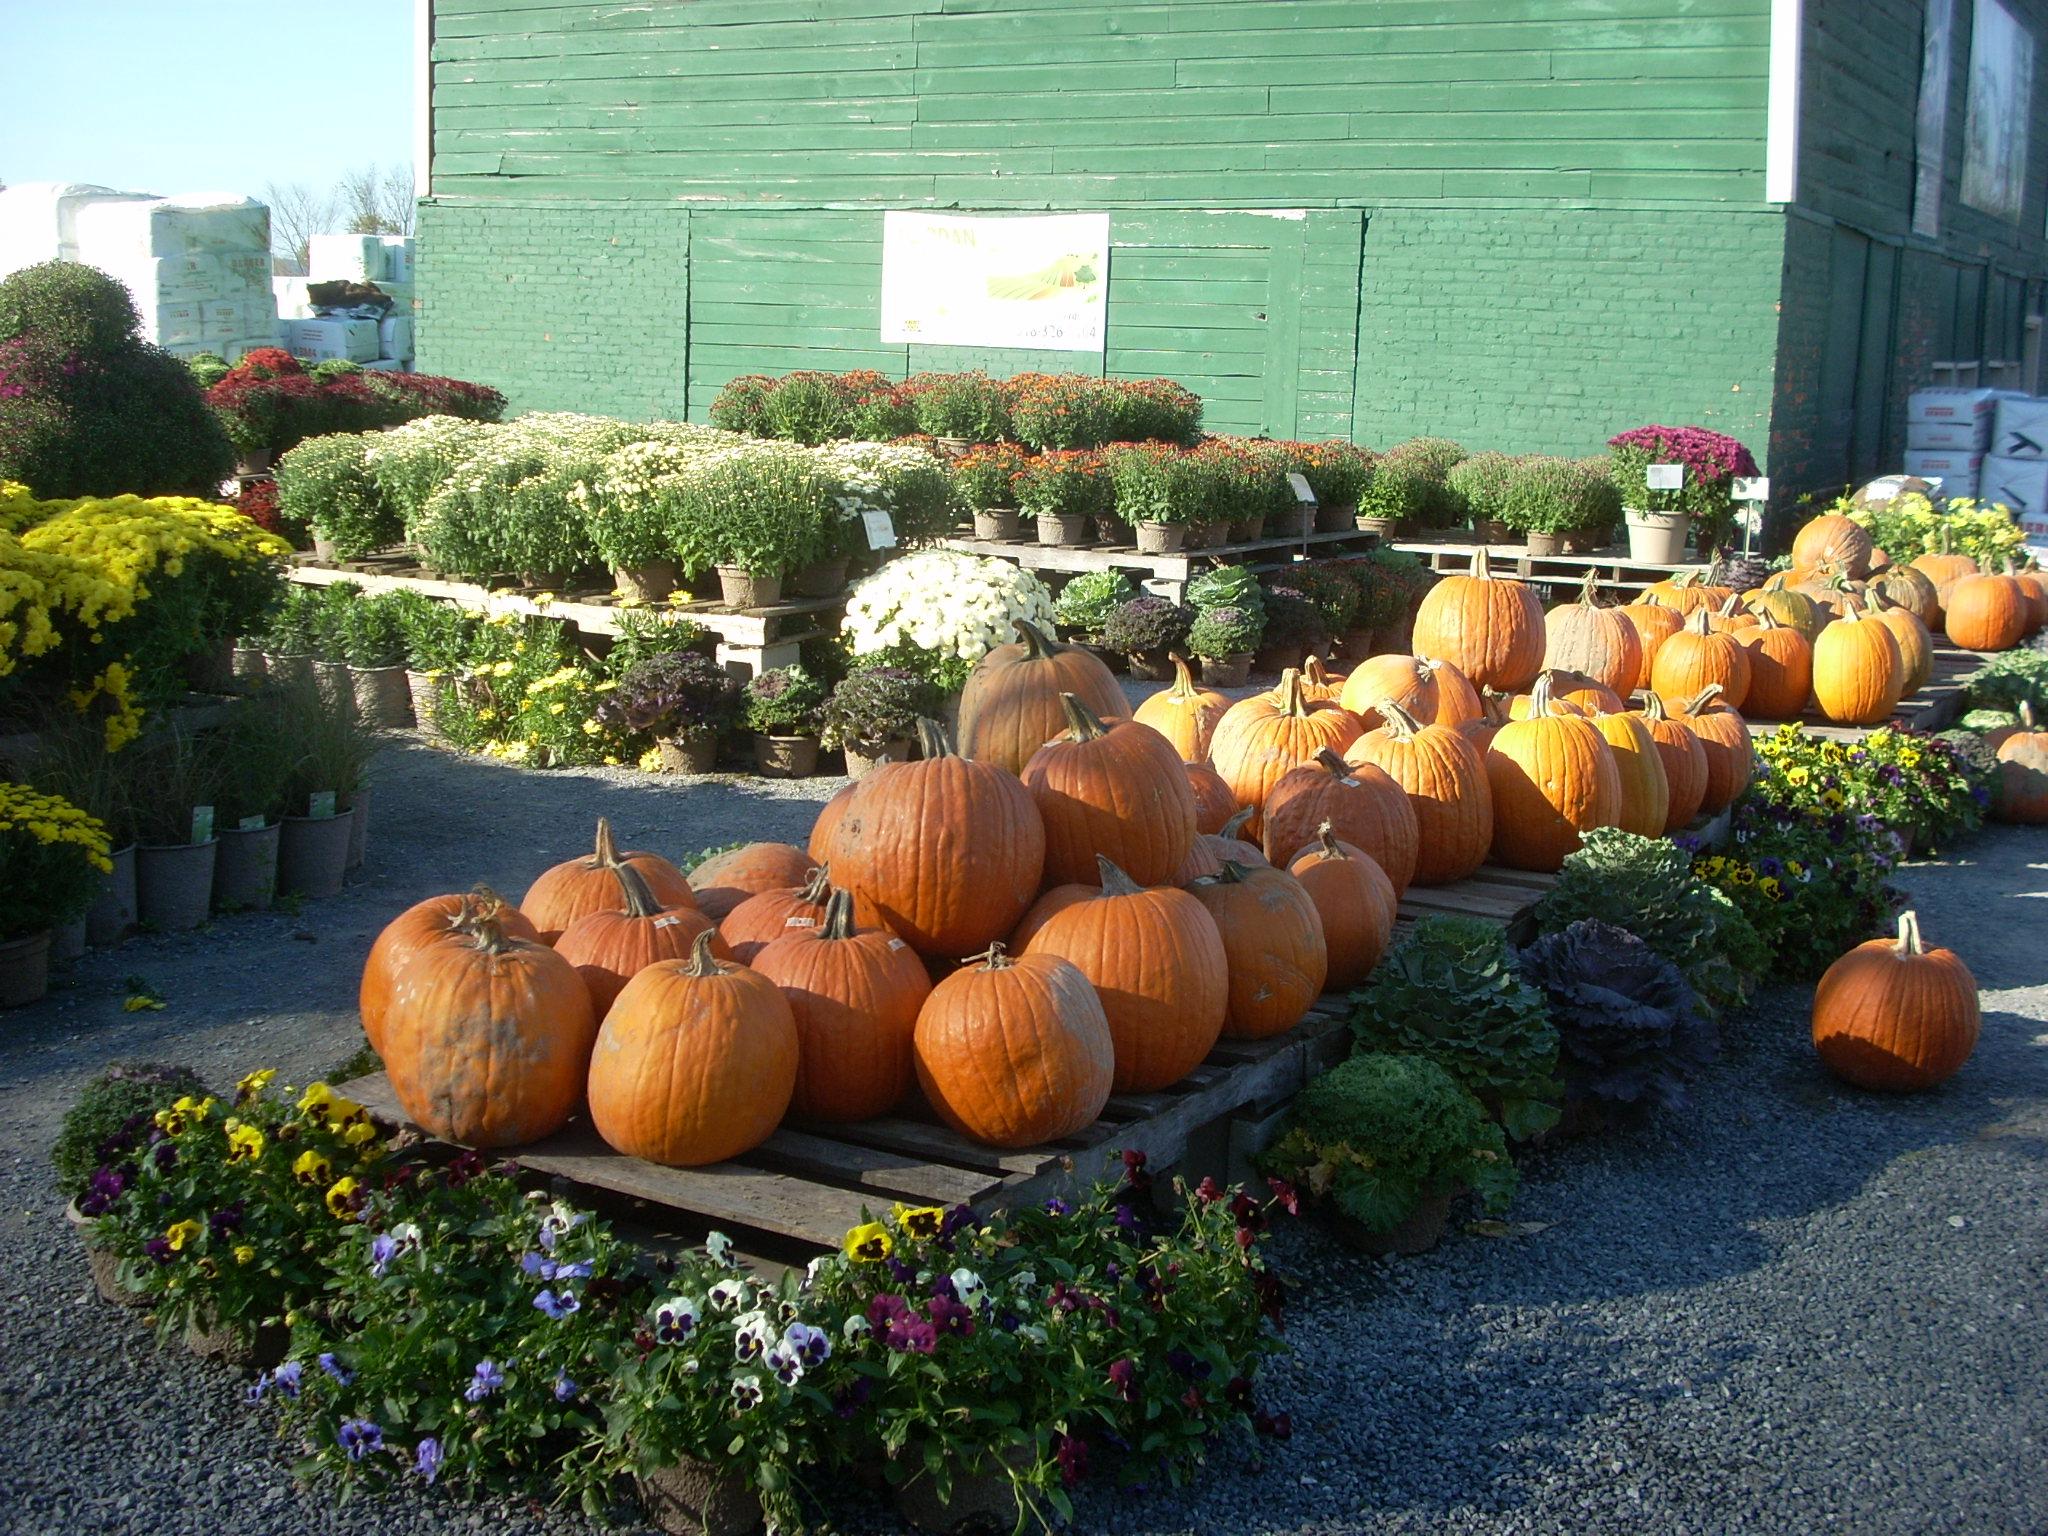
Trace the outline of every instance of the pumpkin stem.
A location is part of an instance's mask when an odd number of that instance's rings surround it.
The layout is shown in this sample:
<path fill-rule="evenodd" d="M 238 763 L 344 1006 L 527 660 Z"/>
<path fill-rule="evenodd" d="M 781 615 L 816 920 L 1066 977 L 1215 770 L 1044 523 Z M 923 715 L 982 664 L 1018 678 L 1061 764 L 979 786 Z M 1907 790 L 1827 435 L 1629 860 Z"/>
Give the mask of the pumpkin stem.
<path fill-rule="evenodd" d="M 981 962 L 980 968 L 986 970 L 999 970 L 1011 968 L 1015 962 L 1007 956 L 1005 944 L 999 940 L 991 943 L 990 947 L 982 953 L 967 957 L 963 963 Z"/>
<path fill-rule="evenodd" d="M 1552 672 L 1546 669 L 1538 675 L 1531 689 L 1528 719 L 1532 721 L 1544 719 L 1551 713 L 1552 705 L 1551 686 Z"/>
<path fill-rule="evenodd" d="M 456 930 L 468 937 L 476 949 L 488 955 L 495 955 L 508 949 L 514 941 L 504 931 L 499 908 L 468 904 L 469 899 L 465 898 L 466 907 L 455 925 Z"/>
<path fill-rule="evenodd" d="M 617 850 L 609 818 L 600 816 L 596 824 L 595 849 L 592 862 L 594 867 L 607 868 L 617 865 Z"/>
<path fill-rule="evenodd" d="M 1708 605 L 1702 604 L 1693 611 L 1686 621 L 1685 628 L 1692 633 L 1703 635 L 1712 634 L 1711 615 Z"/>
<path fill-rule="evenodd" d="M 1249 869 L 1234 860 L 1224 860 L 1220 872 L 1212 878 L 1218 883 L 1231 884 L 1241 883 L 1248 877 Z"/>
<path fill-rule="evenodd" d="M 1228 819 L 1218 835 L 1227 840 L 1242 840 L 1241 831 L 1253 814 L 1253 808 L 1246 807 L 1239 810 Z"/>
<path fill-rule="evenodd" d="M 810 905 L 825 905 L 832 890 L 829 861 L 813 869 L 802 893 L 803 900 Z"/>
<path fill-rule="evenodd" d="M 1859 622 L 1862 616 L 1854 599 L 1845 597 L 1843 601 L 1843 620 L 1847 622 Z"/>
<path fill-rule="evenodd" d="M 1020 618 L 1013 621 L 1014 626 L 1026 648 L 1026 660 L 1045 660 L 1053 653 L 1054 645 L 1040 629 L 1028 621 Z"/>
<path fill-rule="evenodd" d="M 824 939 L 842 940 L 854 937 L 857 931 L 854 919 L 854 904 L 852 895 L 847 889 L 830 889 L 825 901 L 825 910 L 820 935 Z"/>
<path fill-rule="evenodd" d="M 1644 690 L 1645 704 L 1642 712 L 1647 720 L 1652 723 L 1662 723 L 1667 717 L 1665 706 L 1661 697 L 1653 691 Z"/>
<path fill-rule="evenodd" d="M 1509 696 L 1486 685 L 1482 690 L 1481 696 L 1482 716 L 1486 723 L 1497 726 L 1509 723 L 1511 716 Z"/>
<path fill-rule="evenodd" d="M 1597 607 L 1596 568 L 1589 567 L 1586 573 L 1578 600 L 1579 604 L 1589 607 Z"/>
<path fill-rule="evenodd" d="M 1341 845 L 1335 836 L 1332 822 L 1326 819 L 1319 824 L 1317 831 L 1317 839 L 1322 857 L 1326 859 L 1346 859 L 1350 856 L 1345 853 Z"/>
<path fill-rule="evenodd" d="M 1312 685 L 1318 688 L 1327 688 L 1329 678 L 1321 657 L 1311 655 L 1305 658 L 1303 668 L 1305 685 Z"/>
<path fill-rule="evenodd" d="M 1126 896 L 1142 893 L 1142 888 L 1128 874 L 1105 855 L 1097 854 L 1097 860 L 1102 889 L 1105 895 Z"/>
<path fill-rule="evenodd" d="M 1276 692 L 1281 700 L 1281 713 L 1291 718 L 1305 718 L 1309 712 L 1304 699 L 1301 672 L 1296 668 L 1286 668 Z"/>
<path fill-rule="evenodd" d="M 1327 746 L 1318 749 L 1315 755 L 1315 761 L 1339 780 L 1351 777 L 1351 768 L 1341 756 Z"/>
<path fill-rule="evenodd" d="M 712 953 L 711 946 L 716 934 L 715 929 L 707 928 L 697 935 L 693 943 L 691 955 L 684 967 L 684 974 L 701 979 L 719 975 L 725 969 Z"/>
<path fill-rule="evenodd" d="M 1731 593 L 1719 610 L 1719 616 L 1726 618 L 1733 618 L 1740 610 L 1740 598 L 1738 594 Z"/>
<path fill-rule="evenodd" d="M 1486 546 L 1475 547 L 1471 562 L 1470 574 L 1474 579 L 1489 580 L 1493 579 L 1487 558 Z"/>
<path fill-rule="evenodd" d="M 1060 696 L 1062 709 L 1068 725 L 1069 734 L 1075 741 L 1090 741 L 1099 739 L 1109 733 L 1103 723 L 1078 696 L 1072 693 L 1063 692 Z"/>
<path fill-rule="evenodd" d="M 1412 740 L 1421 727 L 1415 717 L 1402 706 L 1389 698 L 1378 702 L 1373 708 L 1383 719 L 1390 734 L 1395 740 L 1404 741 Z"/>
<path fill-rule="evenodd" d="M 1723 692 L 1722 684 L 1710 683 L 1696 696 L 1683 706 L 1682 713 L 1687 716 L 1698 715 L 1712 704 L 1716 696 Z"/>
<path fill-rule="evenodd" d="M 1910 909 L 1900 914 L 1899 921 L 1897 947 L 1903 955 L 1918 956 L 1925 953 L 1916 912 Z"/>
<path fill-rule="evenodd" d="M 941 723 L 927 717 L 919 717 L 916 723 L 916 734 L 921 758 L 928 760 L 954 755 L 954 747 Z"/>
<path fill-rule="evenodd" d="M 654 896 L 645 879 L 637 869 L 625 862 L 619 862 L 611 866 L 611 873 L 620 886 L 624 902 L 624 912 L 630 918 L 646 918 L 658 915 L 663 909 Z"/>
<path fill-rule="evenodd" d="M 1770 611 L 1766 608 L 1759 608 L 1754 612 L 1758 628 L 1767 630 L 1782 627 Z"/>
<path fill-rule="evenodd" d="M 1171 658 L 1175 671 L 1175 677 L 1169 692 L 1176 699 L 1191 699 L 1197 692 L 1188 661 L 1184 656 L 1174 652 Z"/>

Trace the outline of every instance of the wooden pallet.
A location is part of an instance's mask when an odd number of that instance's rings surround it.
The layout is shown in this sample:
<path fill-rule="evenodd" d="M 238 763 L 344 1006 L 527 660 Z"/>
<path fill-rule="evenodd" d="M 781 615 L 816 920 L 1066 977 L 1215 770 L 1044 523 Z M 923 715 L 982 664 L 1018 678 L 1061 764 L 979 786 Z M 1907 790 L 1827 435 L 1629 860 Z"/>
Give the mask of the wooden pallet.
<path fill-rule="evenodd" d="M 1251 1156 L 1267 1144 L 1299 1089 L 1349 1052 L 1348 1001 L 1334 994 L 1320 999 L 1300 1025 L 1283 1035 L 1263 1041 L 1221 1041 L 1202 1065 L 1168 1090 L 1112 1096 L 1098 1121 L 1077 1135 L 1052 1145 L 1007 1152 L 975 1144 L 930 1120 L 898 1116 L 847 1126 L 788 1125 L 743 1157 L 707 1168 L 673 1169 L 622 1156 L 605 1146 L 584 1119 L 515 1155 L 522 1168 L 557 1181 L 580 1198 L 618 1211 L 635 1226 L 699 1240 L 706 1229 L 725 1230 L 750 1257 L 778 1266 L 839 1245 L 846 1231 L 889 1205 L 971 1205 L 983 1211 L 1070 1195 L 1116 1173 L 1122 1151 L 1143 1151 L 1154 1171 L 1176 1170 L 1188 1178 L 1242 1179 Z M 1458 885 L 1409 892 L 1398 912 L 1403 927 L 1431 914 L 1456 913 L 1518 927 L 1554 877 L 1488 868 Z M 340 1085 L 388 1126 L 407 1123 L 384 1073 Z"/>
<path fill-rule="evenodd" d="M 614 593 L 580 590 L 552 595 L 544 601 L 529 593 L 428 576 L 406 556 L 390 555 L 331 565 L 301 559 L 286 572 L 291 579 L 315 587 L 350 581 L 370 592 L 405 590 L 489 612 L 541 617 L 567 622 L 584 634 L 609 637 L 618 634 L 622 614 L 630 611 Z M 737 609 L 711 601 L 670 602 L 659 607 L 662 614 L 687 618 L 717 637 L 717 661 L 741 677 L 798 663 L 802 641 L 837 632 L 846 597 L 842 596 L 792 600 L 765 608 Z"/>
<path fill-rule="evenodd" d="M 1220 562 L 1246 564 L 1256 571 L 1279 569 L 1312 552 L 1341 553 L 1340 545 L 1362 550 L 1378 544 L 1378 535 L 1347 530 L 1250 541 L 1173 554 L 1143 554 L 1132 545 L 1048 546 L 1029 540 L 950 539 L 944 547 L 972 555 L 1005 559 L 1026 569 L 1074 574 L 1113 569 L 1136 573 L 1148 590 L 1178 602 L 1183 600 L 1188 582 L 1206 568 Z"/>
<path fill-rule="evenodd" d="M 1963 650 L 1938 639 L 1932 654 L 1932 672 L 1929 683 L 1912 697 L 1901 702 L 1888 724 L 1924 732 L 1944 731 L 1954 724 L 1966 710 L 1966 691 L 1962 681 L 1990 659 L 1989 654 Z M 1810 735 L 1845 743 L 1861 740 L 1874 728 L 1833 724 L 1810 705 L 1798 721 Z M 1748 722 L 1752 737 L 1768 736 L 1784 722 L 1755 720 Z"/>
<path fill-rule="evenodd" d="M 1622 549 L 1607 549 L 1588 555 L 1531 556 L 1522 546 L 1488 545 L 1432 539 L 1395 541 L 1393 548 L 1419 556 L 1435 571 L 1450 574 L 1468 573 L 1475 552 L 1486 551 L 1489 571 L 1533 583 L 1576 588 L 1591 570 L 1599 586 L 1634 593 L 1684 571 L 1705 571 L 1704 564 L 1663 564 L 1634 561 Z"/>

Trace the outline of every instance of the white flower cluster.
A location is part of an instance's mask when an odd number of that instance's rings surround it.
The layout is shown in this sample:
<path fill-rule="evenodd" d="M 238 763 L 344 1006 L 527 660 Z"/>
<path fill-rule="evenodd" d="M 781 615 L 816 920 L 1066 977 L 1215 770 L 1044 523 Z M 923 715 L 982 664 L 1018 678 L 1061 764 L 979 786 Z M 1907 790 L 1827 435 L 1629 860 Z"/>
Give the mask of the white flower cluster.
<path fill-rule="evenodd" d="M 857 585 L 848 603 L 843 631 L 855 655 L 870 654 L 906 642 L 972 663 L 997 646 L 1015 639 L 1014 622 L 1020 619 L 1051 629 L 1055 617 L 1049 589 L 1033 574 L 1000 560 L 985 559 L 945 550 L 925 550 L 892 561 Z"/>

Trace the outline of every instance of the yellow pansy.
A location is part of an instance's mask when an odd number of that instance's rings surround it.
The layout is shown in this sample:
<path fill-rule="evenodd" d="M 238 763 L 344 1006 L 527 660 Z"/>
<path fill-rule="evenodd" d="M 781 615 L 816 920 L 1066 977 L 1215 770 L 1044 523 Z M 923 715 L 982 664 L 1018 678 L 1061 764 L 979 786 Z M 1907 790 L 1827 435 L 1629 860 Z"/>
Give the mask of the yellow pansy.
<path fill-rule="evenodd" d="M 232 1254 L 235 1262 L 239 1265 L 246 1265 L 254 1259 L 256 1251 L 252 1245 L 246 1244 L 238 1244 L 233 1247 Z"/>
<path fill-rule="evenodd" d="M 226 1135 L 230 1150 L 228 1160 L 232 1163 L 246 1160 L 253 1161 L 260 1158 L 266 1145 L 266 1139 L 261 1128 L 231 1119 L 226 1122 Z"/>
<path fill-rule="evenodd" d="M 166 1243 L 173 1252 L 181 1252 L 192 1242 L 201 1236 L 204 1230 L 200 1223 L 194 1220 L 187 1219 L 175 1223 L 166 1229 L 164 1236 Z"/>
<path fill-rule="evenodd" d="M 324 1081 L 317 1081 L 309 1085 L 295 1107 L 307 1118 L 329 1118 L 332 1106 L 336 1101 L 336 1097 L 330 1085 Z"/>
<path fill-rule="evenodd" d="M 844 1250 L 849 1257 L 863 1261 L 878 1262 L 889 1257 L 893 1250 L 893 1240 L 885 1226 L 878 1222 L 870 1222 L 855 1227 L 847 1233 L 844 1242 Z"/>
<path fill-rule="evenodd" d="M 326 1183 L 331 1175 L 331 1163 L 326 1156 L 315 1150 L 307 1149 L 293 1162 L 292 1173 L 300 1183 L 310 1185 Z"/>
<path fill-rule="evenodd" d="M 360 1188 L 359 1181 L 352 1176 L 345 1176 L 334 1183 L 326 1192 L 325 1203 L 329 1212 L 338 1219 L 347 1219 L 353 1216 L 355 1202 Z"/>
<path fill-rule="evenodd" d="M 236 1083 L 237 1102 L 244 1102 L 262 1093 L 277 1076 L 276 1069 L 265 1069 L 253 1070 Z"/>
<path fill-rule="evenodd" d="M 903 1231 L 914 1239 L 927 1240 L 937 1236 L 941 1230 L 944 1217 L 944 1209 L 936 1206 L 915 1208 L 909 1208 L 899 1205 L 894 1208 L 892 1213 Z"/>

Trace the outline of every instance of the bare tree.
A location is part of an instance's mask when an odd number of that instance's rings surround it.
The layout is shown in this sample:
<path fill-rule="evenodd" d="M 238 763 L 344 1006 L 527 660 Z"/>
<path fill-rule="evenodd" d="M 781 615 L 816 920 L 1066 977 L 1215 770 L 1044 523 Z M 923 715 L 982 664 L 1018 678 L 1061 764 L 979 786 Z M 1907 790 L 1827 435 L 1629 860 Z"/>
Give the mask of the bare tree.
<path fill-rule="evenodd" d="M 413 234 L 415 203 L 412 167 L 402 163 L 383 168 L 374 163 L 344 174 L 335 191 L 348 233 L 408 235 Z"/>
<path fill-rule="evenodd" d="M 264 198 L 270 209 L 273 250 L 275 256 L 289 265 L 295 274 L 303 274 L 307 269 L 311 236 L 334 229 L 337 216 L 337 199 L 334 192 L 317 192 L 301 181 L 283 185 L 272 182 L 265 185 Z"/>

